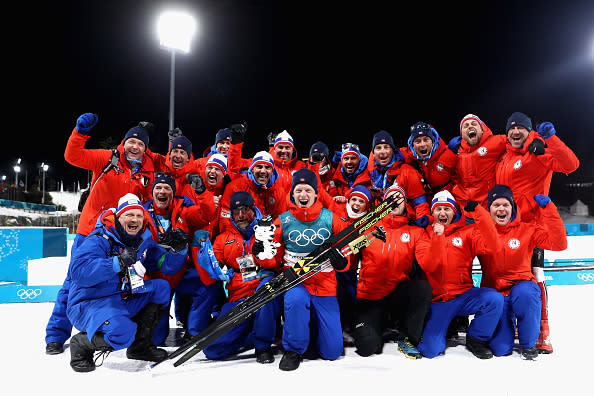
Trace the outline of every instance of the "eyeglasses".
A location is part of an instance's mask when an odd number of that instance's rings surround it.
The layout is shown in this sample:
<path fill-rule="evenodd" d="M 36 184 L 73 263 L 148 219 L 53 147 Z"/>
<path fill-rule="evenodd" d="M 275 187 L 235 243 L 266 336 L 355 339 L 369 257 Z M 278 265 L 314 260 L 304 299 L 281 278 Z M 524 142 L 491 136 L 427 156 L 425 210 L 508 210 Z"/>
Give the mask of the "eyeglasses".
<path fill-rule="evenodd" d="M 234 216 L 238 215 L 241 213 L 247 214 L 248 212 L 253 210 L 253 209 L 247 206 L 240 206 L 238 207 L 231 210 L 231 211 Z"/>
<path fill-rule="evenodd" d="M 342 152 L 349 150 L 353 150 L 360 151 L 358 145 L 353 143 L 343 143 L 342 146 Z"/>

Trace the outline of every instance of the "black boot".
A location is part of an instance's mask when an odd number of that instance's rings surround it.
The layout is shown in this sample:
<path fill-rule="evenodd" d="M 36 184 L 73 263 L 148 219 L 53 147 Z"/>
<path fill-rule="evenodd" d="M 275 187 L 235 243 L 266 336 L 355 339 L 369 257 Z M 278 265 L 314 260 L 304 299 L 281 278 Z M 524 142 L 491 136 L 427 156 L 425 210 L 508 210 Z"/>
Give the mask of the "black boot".
<path fill-rule="evenodd" d="M 105 342 L 103 333 L 95 333 L 91 341 L 87 338 L 87 333 L 81 332 L 72 337 L 70 341 L 70 345 L 71 359 L 70 364 L 74 371 L 79 372 L 89 372 L 95 370 L 94 355 L 95 351 L 108 352 L 114 350 L 111 346 Z"/>
<path fill-rule="evenodd" d="M 63 344 L 58 342 L 51 342 L 47 344 L 46 345 L 46 354 L 51 355 L 61 354 L 64 351 Z"/>
<path fill-rule="evenodd" d="M 167 358 L 168 354 L 164 349 L 160 349 L 155 346 L 152 340 L 154 330 L 161 318 L 169 309 L 154 303 L 148 303 L 133 319 L 137 324 L 137 330 L 134 342 L 127 349 L 126 354 L 127 358 L 131 359 L 148 361 L 159 362 Z"/>
<path fill-rule="evenodd" d="M 493 353 L 488 346 L 488 342 L 478 340 L 467 335 L 466 338 L 466 348 L 473 353 L 473 355 L 480 359 L 489 359 L 493 357 Z"/>
<path fill-rule="evenodd" d="M 293 351 L 285 351 L 281 360 L 279 364 L 279 369 L 283 371 L 291 371 L 296 370 L 299 366 L 302 359 L 301 355 Z"/>
<path fill-rule="evenodd" d="M 267 348 L 262 350 L 257 349 L 255 350 L 256 360 L 259 363 L 264 364 L 273 363 L 275 359 L 271 349 Z"/>

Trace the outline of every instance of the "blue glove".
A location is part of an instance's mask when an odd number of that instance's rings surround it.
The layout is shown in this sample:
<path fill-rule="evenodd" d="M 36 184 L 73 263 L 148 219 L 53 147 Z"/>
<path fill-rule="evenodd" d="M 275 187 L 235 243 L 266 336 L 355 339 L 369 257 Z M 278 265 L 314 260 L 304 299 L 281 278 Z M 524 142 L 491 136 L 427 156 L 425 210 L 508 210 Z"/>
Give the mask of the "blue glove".
<path fill-rule="evenodd" d="M 460 136 L 456 136 L 450 140 L 448 144 L 448 148 L 455 153 L 457 153 L 461 144 L 462 137 Z"/>
<path fill-rule="evenodd" d="M 545 208 L 551 201 L 550 197 L 546 196 L 547 195 L 537 194 L 539 195 L 535 195 L 534 198 L 536 202 L 541 208 Z"/>
<path fill-rule="evenodd" d="M 542 122 L 537 128 L 537 132 L 542 138 L 547 139 L 552 136 L 556 133 L 555 129 L 552 123 L 550 122 Z"/>
<path fill-rule="evenodd" d="M 226 271 L 226 275 L 228 279 L 229 282 L 232 279 L 235 274 L 235 272 L 234 268 L 228 268 L 227 273 Z"/>
<path fill-rule="evenodd" d="M 417 226 L 425 228 L 429 223 L 429 218 L 425 215 L 415 220 L 415 223 Z"/>
<path fill-rule="evenodd" d="M 76 127 L 77 131 L 81 134 L 89 136 L 89 131 L 97 124 L 98 120 L 98 115 L 91 113 L 85 113 L 80 116 L 77 120 Z"/>

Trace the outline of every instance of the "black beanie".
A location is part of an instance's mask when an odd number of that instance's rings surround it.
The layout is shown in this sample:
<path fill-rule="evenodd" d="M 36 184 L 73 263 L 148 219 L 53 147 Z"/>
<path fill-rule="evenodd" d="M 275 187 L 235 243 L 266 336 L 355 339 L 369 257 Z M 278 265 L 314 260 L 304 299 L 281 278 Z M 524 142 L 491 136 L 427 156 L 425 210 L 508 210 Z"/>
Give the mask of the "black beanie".
<path fill-rule="evenodd" d="M 231 133 L 232 133 L 231 129 L 227 128 L 222 128 L 224 129 L 221 129 L 217 132 L 215 140 L 215 146 L 219 141 L 226 140 L 231 140 Z"/>
<path fill-rule="evenodd" d="M 185 151 L 187 153 L 188 157 L 191 157 L 192 153 L 192 144 L 190 140 L 184 136 L 179 136 L 175 138 L 174 138 L 171 144 L 171 148 L 170 151 L 176 148 L 177 149 L 181 149 Z"/>
<path fill-rule="evenodd" d="M 501 184 L 496 184 L 488 193 L 488 208 L 490 208 L 494 200 L 501 198 L 505 198 L 509 201 L 512 207 L 516 205 L 514 204 L 513 194 L 509 186 Z"/>
<path fill-rule="evenodd" d="M 515 126 L 521 126 L 525 128 L 530 132 L 532 129 L 532 125 L 531 120 L 528 116 L 523 113 L 519 112 L 515 112 L 507 119 L 506 130 L 506 134 L 509 130 L 509 129 Z"/>
<path fill-rule="evenodd" d="M 327 145 L 321 141 L 317 141 L 311 146 L 309 155 L 311 159 L 312 154 L 317 153 L 323 154 L 325 157 L 329 159 L 329 149 Z"/>
<path fill-rule="evenodd" d="M 152 190 L 154 190 L 156 184 L 162 183 L 167 184 L 172 188 L 174 196 L 176 193 L 176 185 L 175 180 L 171 174 L 162 172 L 157 172 L 156 174 L 155 172 L 154 180 L 152 186 Z"/>
<path fill-rule="evenodd" d="M 372 150 L 374 149 L 376 145 L 381 144 L 387 144 L 393 148 L 396 152 L 396 148 L 392 137 L 388 132 L 384 130 L 381 130 L 374 134 L 372 142 Z"/>
<path fill-rule="evenodd" d="M 254 200 L 252 196 L 248 192 L 242 191 L 237 191 L 232 194 L 230 198 L 230 209 L 233 210 L 241 206 L 245 206 L 248 207 L 253 208 L 254 204 Z"/>
<path fill-rule="evenodd" d="M 306 168 L 302 168 L 293 173 L 291 189 L 291 196 L 293 193 L 293 191 L 296 185 L 301 184 L 307 184 L 311 186 L 314 190 L 317 195 L 318 191 L 318 187 L 317 178 L 315 174 L 312 170 Z"/>
<path fill-rule="evenodd" d="M 149 135 L 146 129 L 140 126 L 136 126 L 130 129 L 129 129 L 124 138 L 124 142 L 130 138 L 135 138 L 141 140 L 145 144 L 145 148 L 148 148 L 149 142 Z"/>
<path fill-rule="evenodd" d="M 430 125 L 424 122 L 416 122 L 411 128 L 411 134 L 409 140 L 410 143 L 414 142 L 415 139 L 421 136 L 428 136 L 435 144 L 435 137 L 430 129 L 432 129 Z"/>

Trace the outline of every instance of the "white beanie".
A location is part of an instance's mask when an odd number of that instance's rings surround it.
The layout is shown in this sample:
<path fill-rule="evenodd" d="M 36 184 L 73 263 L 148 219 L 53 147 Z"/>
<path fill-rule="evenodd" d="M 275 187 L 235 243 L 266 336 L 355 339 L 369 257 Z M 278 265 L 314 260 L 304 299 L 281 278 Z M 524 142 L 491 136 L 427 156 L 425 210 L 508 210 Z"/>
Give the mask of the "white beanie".
<path fill-rule="evenodd" d="M 143 210 L 144 209 L 138 197 L 131 193 L 127 193 L 119 199 L 117 208 L 115 214 L 117 218 L 123 213 L 128 210 L 133 209 L 139 209 Z"/>
<path fill-rule="evenodd" d="M 443 190 L 436 193 L 431 203 L 431 212 L 433 212 L 435 206 L 442 205 L 446 206 L 450 206 L 455 213 L 458 209 L 454 198 L 451 193 L 447 190 Z"/>
<path fill-rule="evenodd" d="M 274 147 L 275 147 L 279 144 L 287 144 L 291 146 L 292 146 L 294 150 L 295 148 L 292 136 L 286 131 L 288 130 L 283 130 L 282 132 L 277 135 L 274 143 Z"/>

